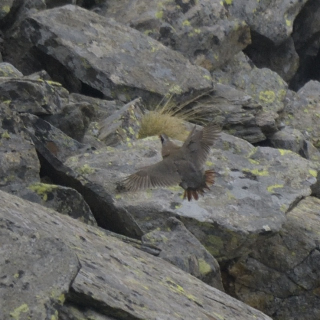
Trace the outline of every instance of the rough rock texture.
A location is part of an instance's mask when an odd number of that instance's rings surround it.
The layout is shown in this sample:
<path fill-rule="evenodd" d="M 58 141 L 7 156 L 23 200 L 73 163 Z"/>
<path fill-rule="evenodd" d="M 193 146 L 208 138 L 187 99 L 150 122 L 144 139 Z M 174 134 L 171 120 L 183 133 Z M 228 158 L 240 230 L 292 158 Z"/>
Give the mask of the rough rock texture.
<path fill-rule="evenodd" d="M 27 211 L 19 210 L 19 203 L 23 203 L 21 199 L 16 202 L 14 197 L 10 198 L 8 194 L 1 192 L 2 197 L 0 219 L 0 242 L 1 240 L 0 253 L 1 257 L 0 262 L 0 319 L 57 319 L 59 306 L 63 305 L 65 298 L 65 294 L 69 291 L 69 287 L 80 269 L 80 265 L 76 255 L 72 250 L 52 233 L 51 235 L 47 232 L 42 232 L 41 228 L 31 230 L 22 226 L 23 221 L 27 222 Z M 39 216 L 38 219 L 42 221 L 44 212 L 38 209 Z M 12 217 L 15 216 L 16 220 L 14 224 Z"/>
<path fill-rule="evenodd" d="M 295 76 L 290 83 L 292 89 L 296 90 L 300 89 L 303 85 L 311 79 L 320 81 L 320 77 L 317 71 L 319 64 L 320 33 L 319 13 L 320 15 L 320 3 L 316 0 L 309 0 L 298 15 L 294 25 L 294 31 L 292 35 L 296 49 L 300 57 L 300 66 Z"/>
<path fill-rule="evenodd" d="M 250 42 L 250 34 L 248 26 L 242 21 L 230 17 L 220 1 L 209 1 L 205 0 L 184 2 L 172 0 L 168 1 L 128 0 L 122 1 L 112 0 L 101 6 L 96 12 L 108 18 L 113 18 L 121 23 L 129 25 L 159 41 L 172 49 L 180 52 L 192 62 L 205 68 L 211 71 L 226 62 L 234 55 L 246 47 Z"/>
<path fill-rule="evenodd" d="M 9 256 L 0 262 L 7 266 L 1 269 L 1 282 L 13 286 L 8 290 L 3 284 L 0 290 L 19 294 L 19 299 L 12 299 L 8 296 L 1 300 L 2 306 L 0 310 L 7 319 L 11 316 L 30 316 L 35 320 L 52 319 L 51 314 L 59 319 L 59 306 L 57 296 L 63 304 L 65 296 L 67 302 L 66 307 L 71 306 L 79 311 L 83 310 L 83 306 L 99 314 L 113 317 L 117 319 L 129 318 L 133 319 L 197 319 L 234 318 L 246 320 L 255 319 L 267 320 L 269 317 L 191 276 L 161 259 L 156 258 L 132 247 L 107 234 L 103 230 L 89 226 L 45 208 L 35 203 L 32 208 L 28 202 L 0 191 L 0 221 L 1 235 L 6 234 L 4 241 L 18 254 L 19 245 L 24 254 L 17 263 L 8 250 L 3 253 Z M 42 284 L 35 289 L 43 288 L 40 297 L 31 288 L 39 279 Z M 62 264 L 60 259 L 55 260 L 54 255 L 63 255 L 70 251 Z M 20 290 L 25 280 L 30 281 L 29 288 Z M 77 273 L 77 255 L 81 267 Z M 41 274 L 46 274 L 46 282 L 42 280 Z M 65 272 L 57 274 L 61 268 L 66 268 Z M 10 263 L 14 264 L 14 269 L 8 267 Z M 54 260 L 59 263 L 55 270 Z M 36 259 L 41 251 L 41 260 Z M 42 313 L 47 308 L 48 316 Z M 33 237 L 34 247 L 30 243 Z M 53 242 L 51 238 L 60 238 Z M 9 242 L 10 238 L 18 240 Z M 34 270 L 35 274 L 28 270 Z"/>
<path fill-rule="evenodd" d="M 260 1 L 258 2 L 254 0 L 239 0 L 237 1 L 225 1 L 227 7 L 231 14 L 241 19 L 245 20 L 254 32 L 269 39 L 275 44 L 280 45 L 292 32 L 294 20 L 303 6 L 308 0 L 282 0 Z"/>
<path fill-rule="evenodd" d="M 265 136 L 261 138 L 261 133 L 255 134 L 255 142 L 264 140 L 266 136 L 275 132 L 278 130 L 278 120 L 279 114 L 285 107 L 284 101 L 286 96 L 287 89 L 287 85 L 280 76 L 268 69 L 257 69 L 243 53 L 239 53 L 226 65 L 222 68 L 215 70 L 212 75 L 215 80 L 221 83 L 235 86 L 237 90 L 242 90 L 261 106 L 263 109 L 256 118 L 255 122 L 260 125 L 261 130 L 263 131 Z"/>
<path fill-rule="evenodd" d="M 24 129 L 23 123 L 19 117 L 7 104 L 1 103 L 0 108 L 1 127 L 0 128 L 0 189 L 27 198 L 31 191 L 26 188 L 30 183 L 39 182 L 39 178 L 40 164 L 34 147 L 31 139 Z"/>
<path fill-rule="evenodd" d="M 99 140 L 104 142 L 107 146 L 115 146 L 121 143 L 130 141 L 131 139 L 136 140 L 138 137 L 138 133 L 140 128 L 141 120 L 142 116 L 143 116 L 141 108 L 141 99 L 135 99 L 134 101 L 130 102 L 122 107 L 119 111 L 115 112 L 111 116 L 100 122 L 100 128 L 98 138 Z"/>
<path fill-rule="evenodd" d="M 222 134 L 216 145 L 217 147 L 207 162 L 208 168 L 214 168 L 217 172 L 216 183 L 206 195 L 197 202 L 181 201 L 182 189 L 178 186 L 148 190 L 143 192 L 122 192 L 120 180 L 132 173 L 137 169 L 160 161 L 160 141 L 152 138 L 142 139 L 116 149 L 108 148 L 102 148 L 97 152 L 89 154 L 70 157 L 64 165 L 76 171 L 85 166 L 89 167 L 84 175 L 88 180 L 103 187 L 118 210 L 130 212 L 141 227 L 144 233 L 164 224 L 168 216 L 179 216 L 186 226 L 218 260 L 226 260 L 243 255 L 249 251 L 250 246 L 262 235 L 279 231 L 284 220 L 286 211 L 303 197 L 310 195 L 310 186 L 316 183 L 317 167 L 308 161 L 287 150 L 278 150 L 270 148 L 255 148 L 247 142 L 228 135 Z"/>
<path fill-rule="evenodd" d="M 170 93 L 192 97 L 197 93 L 211 89 L 212 85 L 210 74 L 207 70 L 193 65 L 180 54 L 167 48 L 158 42 L 128 27 L 122 25 L 76 6 L 69 5 L 40 12 L 25 20 L 21 27 L 21 36 L 29 41 L 29 47 L 34 46 L 37 50 L 40 62 L 45 66 L 46 61 L 57 61 L 57 69 L 52 71 L 51 77 L 67 85 L 65 79 L 61 78 L 58 66 L 63 66 L 64 73 L 69 73 L 79 81 L 103 93 L 106 98 L 117 98 L 123 101 L 129 101 L 138 95 L 158 103 L 160 97 Z M 30 63 L 21 66 L 24 57 L 11 57 L 22 70 L 29 67 Z"/>
<path fill-rule="evenodd" d="M 219 264 L 214 258 L 190 232 L 185 227 L 182 222 L 175 218 L 173 217 L 167 219 L 164 226 L 146 234 L 142 238 L 142 242 L 148 244 L 154 245 L 162 250 L 158 256 L 173 264 L 179 268 L 193 275 L 208 284 L 222 291 L 224 291 L 221 277 Z"/>
<path fill-rule="evenodd" d="M 70 253 L 70 270 L 55 268 L 57 278 L 69 277 L 53 297 L 38 304 L 39 319 L 75 319 L 174 318 L 171 312 L 183 309 L 181 318 L 204 319 L 237 318 L 251 319 L 236 307 L 231 313 L 216 313 L 215 301 L 220 297 L 219 306 L 229 306 L 230 299 L 195 279 L 170 266 L 158 257 L 139 256 L 140 251 L 133 251 L 129 243 L 155 256 L 166 256 L 185 270 L 214 285 L 219 273 L 214 258 L 219 261 L 225 291 L 265 311 L 276 320 L 308 319 L 319 320 L 319 277 L 317 199 L 308 196 L 320 197 L 319 166 L 319 83 L 309 79 L 320 80 L 319 0 L 267 1 L 156 1 L 130 0 L 118 1 L 78 0 L 76 6 L 61 6 L 73 0 L 4 0 L 0 6 L 0 62 L 0 107 L 0 189 L 53 208 L 92 224 L 91 210 L 99 226 L 134 238 L 114 242 L 100 229 L 84 225 L 74 219 L 63 217 L 42 223 L 46 210 L 33 203 L 18 202 L 28 213 L 34 219 L 15 228 L 6 219 L 4 237 L 17 231 L 18 237 L 6 237 L 12 249 L 21 237 L 23 251 L 50 253 L 50 246 L 40 239 L 51 241 L 53 260 L 62 260 L 67 248 L 55 238 L 70 239 L 64 243 L 79 255 L 83 271 L 63 301 L 63 295 L 71 284 L 74 264 Z M 178 108 L 194 112 L 201 105 L 203 118 L 192 120 L 198 123 L 213 120 L 221 124 L 226 132 L 255 144 L 222 133 L 206 165 L 216 170 L 216 183 L 199 202 L 182 201 L 180 186 L 129 193 L 121 189 L 121 180 L 142 166 L 159 161 L 159 139 L 136 140 L 140 124 L 140 112 L 132 114 L 132 105 L 149 109 L 168 98 Z M 35 318 L 35 309 L 9 301 L 11 319 Z M 191 246 L 178 245 L 185 236 L 200 249 L 203 245 L 214 257 L 202 251 L 210 268 L 195 256 Z M 18 286 L 18 299 L 27 286 L 19 283 L 20 272 L 5 277 Z M 140 243 L 137 239 L 148 232 L 161 248 Z M 175 256 L 158 239 L 164 236 L 175 241 Z M 178 218 L 184 226 L 166 229 L 170 221 Z M 239 52 L 249 42 L 248 25 L 251 29 L 252 45 Z M 22 232 L 23 228 L 36 230 L 29 238 Z M 34 284 L 40 289 L 50 293 L 36 278 Z M 173 270 L 169 280 L 164 277 L 167 270 Z M 141 289 L 142 278 L 147 278 L 148 284 Z M 163 273 L 151 281 L 157 269 Z M 39 265 L 28 256 L 30 266 Z M 0 215 L 9 216 L 0 205 Z M 207 272 L 212 278 L 203 277 L 203 269 Z M 240 310 L 249 310 L 237 301 Z M 133 268 L 138 276 L 132 281 Z M 10 287 L 0 287 L 8 294 Z M 146 314 L 151 309 L 159 313 Z M 116 148 L 106 147 L 111 142 Z M 106 249 L 110 253 L 102 258 Z M 34 243 L 33 251 L 27 250 Z"/>
<path fill-rule="evenodd" d="M 312 142 L 315 147 L 320 148 L 320 125 L 319 127 L 320 119 L 320 83 L 316 81 L 310 81 L 296 93 L 291 91 L 287 95 L 287 101 L 285 109 L 281 116 L 281 120 L 287 125 L 300 130 L 309 141 Z"/>
<path fill-rule="evenodd" d="M 320 319 L 320 298 L 319 294 L 320 286 L 320 261 L 319 244 L 320 238 L 319 234 L 320 224 L 320 202 L 318 198 L 308 197 L 300 202 L 292 211 L 287 214 L 287 220 L 279 234 L 257 245 L 246 261 L 239 261 L 230 267 L 230 273 L 235 279 L 235 296 L 278 319 Z"/>

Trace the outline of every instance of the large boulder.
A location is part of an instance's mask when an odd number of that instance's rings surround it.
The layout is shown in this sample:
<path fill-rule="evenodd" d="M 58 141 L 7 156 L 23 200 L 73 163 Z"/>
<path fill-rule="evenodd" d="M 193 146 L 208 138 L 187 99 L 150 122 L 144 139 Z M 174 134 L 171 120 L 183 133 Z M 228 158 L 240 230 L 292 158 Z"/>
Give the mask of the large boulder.
<path fill-rule="evenodd" d="M 80 314 L 82 318 L 94 314 L 100 319 L 121 319 L 125 318 L 144 319 L 190 319 L 236 318 L 240 320 L 270 320 L 269 317 L 216 289 L 209 286 L 165 261 L 137 249 L 98 228 L 89 226 L 68 217 L 60 215 L 54 211 L 21 199 L 0 191 L 0 213 L 1 257 L 6 257 L 0 260 L 0 293 L 2 298 L 0 302 L 0 314 L 3 319 L 15 318 L 25 319 L 30 318 L 37 320 L 60 318 L 61 305 L 64 304 L 63 314 L 70 320 L 73 314 Z"/>

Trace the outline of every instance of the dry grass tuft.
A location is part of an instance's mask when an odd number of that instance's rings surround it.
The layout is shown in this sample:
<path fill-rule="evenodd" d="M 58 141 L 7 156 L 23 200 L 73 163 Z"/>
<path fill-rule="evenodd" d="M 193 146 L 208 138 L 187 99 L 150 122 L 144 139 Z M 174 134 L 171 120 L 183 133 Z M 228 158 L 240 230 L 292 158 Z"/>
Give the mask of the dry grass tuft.
<path fill-rule="evenodd" d="M 139 138 L 144 138 L 150 136 L 158 135 L 164 133 L 170 137 L 174 139 L 185 140 L 189 133 L 186 129 L 185 124 L 186 121 L 193 121 L 202 122 L 203 116 L 207 111 L 206 107 L 204 105 L 200 105 L 190 109 L 185 108 L 188 104 L 192 104 L 198 99 L 211 92 L 207 92 L 199 96 L 192 100 L 180 105 L 176 105 L 171 102 L 172 94 L 169 98 L 165 104 L 160 103 L 155 109 L 155 110 L 147 112 L 143 117 L 141 121 L 141 127 L 139 133 Z"/>

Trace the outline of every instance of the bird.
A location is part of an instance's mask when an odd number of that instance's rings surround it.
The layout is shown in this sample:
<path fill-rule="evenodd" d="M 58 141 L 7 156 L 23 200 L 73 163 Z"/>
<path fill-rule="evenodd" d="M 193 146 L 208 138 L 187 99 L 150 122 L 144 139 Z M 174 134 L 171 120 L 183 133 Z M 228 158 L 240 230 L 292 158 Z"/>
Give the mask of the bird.
<path fill-rule="evenodd" d="M 205 189 L 210 190 L 210 186 L 214 184 L 215 173 L 214 170 L 204 170 L 204 165 L 209 154 L 211 148 L 218 137 L 221 130 L 218 125 L 211 122 L 201 130 L 197 130 L 195 125 L 181 147 L 172 142 L 166 134 L 159 134 L 162 146 L 161 154 L 163 159 L 159 162 L 143 168 L 127 177 L 123 181 L 124 186 L 127 191 L 136 191 L 156 187 L 164 187 L 179 184 L 184 190 L 183 199 L 193 200 L 199 200 L 199 194 L 203 196 Z"/>

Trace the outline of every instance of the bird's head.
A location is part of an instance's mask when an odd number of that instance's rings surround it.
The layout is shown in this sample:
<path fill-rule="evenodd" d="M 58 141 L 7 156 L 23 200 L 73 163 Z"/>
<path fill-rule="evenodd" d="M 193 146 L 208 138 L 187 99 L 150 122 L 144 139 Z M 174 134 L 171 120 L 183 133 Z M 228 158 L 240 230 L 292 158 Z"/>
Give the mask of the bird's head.
<path fill-rule="evenodd" d="M 175 150 L 179 149 L 180 147 L 173 143 L 166 134 L 160 134 L 159 137 L 161 141 L 162 145 L 162 157 L 164 158 L 168 156 Z"/>

